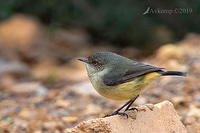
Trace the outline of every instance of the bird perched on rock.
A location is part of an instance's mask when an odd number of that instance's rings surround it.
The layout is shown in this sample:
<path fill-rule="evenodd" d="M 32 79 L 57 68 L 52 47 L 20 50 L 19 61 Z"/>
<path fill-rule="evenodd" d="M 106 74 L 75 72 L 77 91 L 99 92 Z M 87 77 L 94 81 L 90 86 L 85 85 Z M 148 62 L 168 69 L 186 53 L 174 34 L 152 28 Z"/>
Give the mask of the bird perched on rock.
<path fill-rule="evenodd" d="M 107 98 L 115 100 L 129 100 L 128 102 L 111 114 L 105 116 L 110 116 L 118 114 L 121 115 L 126 115 L 125 111 L 129 110 L 129 109 L 132 104 L 138 97 L 144 88 L 148 85 L 153 81 L 157 79 L 161 76 L 166 76 L 170 75 L 175 76 L 184 76 L 187 74 L 183 72 L 173 71 L 165 71 L 161 68 L 141 63 L 127 58 L 111 52 L 99 52 L 93 54 L 86 58 L 82 58 L 78 60 L 85 62 L 88 74 L 88 75 L 93 86 L 99 94 Z M 119 112 L 124 108 L 125 108 L 124 112 Z"/>

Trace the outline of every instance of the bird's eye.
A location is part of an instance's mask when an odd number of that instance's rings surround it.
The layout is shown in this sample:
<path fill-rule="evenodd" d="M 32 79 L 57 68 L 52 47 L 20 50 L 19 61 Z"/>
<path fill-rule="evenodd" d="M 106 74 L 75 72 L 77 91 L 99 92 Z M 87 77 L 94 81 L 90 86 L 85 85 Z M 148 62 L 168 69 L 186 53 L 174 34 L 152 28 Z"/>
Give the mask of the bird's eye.
<path fill-rule="evenodd" d="M 98 62 L 94 61 L 93 64 L 93 65 L 98 66 Z"/>
<path fill-rule="evenodd" d="M 92 64 L 96 70 L 102 70 L 102 68 L 103 68 L 101 63 L 97 61 L 93 61 Z"/>

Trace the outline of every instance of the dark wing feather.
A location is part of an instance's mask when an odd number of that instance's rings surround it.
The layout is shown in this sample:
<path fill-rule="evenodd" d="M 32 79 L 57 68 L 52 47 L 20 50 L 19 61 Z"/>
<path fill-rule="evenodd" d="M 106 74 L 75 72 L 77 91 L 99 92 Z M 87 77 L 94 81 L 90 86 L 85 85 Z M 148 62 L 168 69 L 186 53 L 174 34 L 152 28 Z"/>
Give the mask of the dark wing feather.
<path fill-rule="evenodd" d="M 104 83 L 105 84 L 109 86 L 119 85 L 117 84 L 119 84 L 128 82 L 134 80 L 134 78 L 151 72 L 162 71 L 160 70 L 164 68 L 153 67 L 155 66 L 148 65 L 141 63 L 135 63 L 137 64 L 133 64 L 133 65 L 128 67 L 128 70 L 127 67 L 121 68 L 117 68 L 111 71 L 107 74 L 105 75 L 103 79 Z M 127 69 L 124 69 L 125 68 Z"/>

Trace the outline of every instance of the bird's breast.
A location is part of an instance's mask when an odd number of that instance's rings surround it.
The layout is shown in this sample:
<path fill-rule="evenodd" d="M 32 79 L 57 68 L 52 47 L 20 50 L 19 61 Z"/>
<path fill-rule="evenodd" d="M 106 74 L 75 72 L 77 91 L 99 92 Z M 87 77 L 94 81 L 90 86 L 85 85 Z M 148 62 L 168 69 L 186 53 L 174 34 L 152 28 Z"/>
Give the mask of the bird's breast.
<path fill-rule="evenodd" d="M 154 80 L 158 78 L 160 75 L 156 72 L 155 72 L 140 76 L 131 81 L 121 84 L 113 86 L 107 86 L 103 81 L 103 76 L 109 71 L 103 70 L 105 71 L 102 71 L 94 73 L 88 73 L 90 80 L 93 86 L 99 94 L 107 98 L 115 100 L 127 100 L 132 98 L 135 97 L 140 94 L 143 89 L 150 83 Z"/>

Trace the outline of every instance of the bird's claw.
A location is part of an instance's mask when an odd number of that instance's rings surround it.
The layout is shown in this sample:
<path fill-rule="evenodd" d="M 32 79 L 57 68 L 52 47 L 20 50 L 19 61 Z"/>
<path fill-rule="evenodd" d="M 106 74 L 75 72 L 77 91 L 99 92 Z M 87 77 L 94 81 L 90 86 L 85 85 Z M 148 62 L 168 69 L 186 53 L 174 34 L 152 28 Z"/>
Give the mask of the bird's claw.
<path fill-rule="evenodd" d="M 126 116 L 128 119 L 128 115 L 124 112 L 119 112 L 118 115 L 122 116 Z"/>
<path fill-rule="evenodd" d="M 124 112 L 114 112 L 114 113 L 103 116 L 105 117 L 103 118 L 108 117 L 116 115 L 125 116 L 128 118 L 128 115 Z"/>
<path fill-rule="evenodd" d="M 135 107 L 129 109 L 126 111 L 131 111 L 129 110 L 133 111 L 136 110 L 138 113 L 138 109 Z"/>
<path fill-rule="evenodd" d="M 113 116 L 118 114 L 120 112 L 113 112 L 112 114 L 108 114 L 104 116 L 104 118 L 107 117 Z"/>

